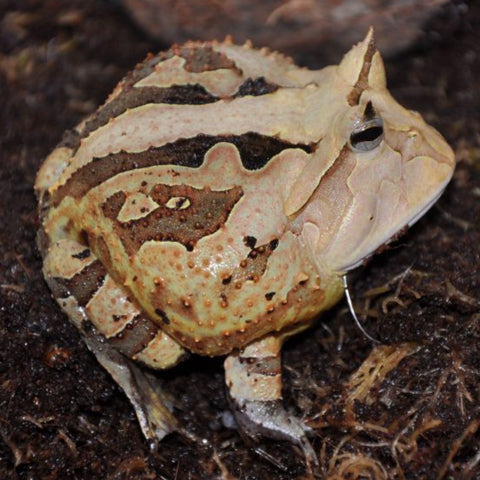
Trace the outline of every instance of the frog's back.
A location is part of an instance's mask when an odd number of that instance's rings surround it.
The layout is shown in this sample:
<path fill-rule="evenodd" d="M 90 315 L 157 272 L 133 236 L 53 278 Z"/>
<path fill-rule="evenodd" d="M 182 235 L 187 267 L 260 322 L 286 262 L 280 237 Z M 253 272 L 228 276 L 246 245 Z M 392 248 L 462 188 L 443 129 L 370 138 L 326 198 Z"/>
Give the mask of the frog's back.
<path fill-rule="evenodd" d="M 89 246 L 117 284 L 127 288 L 144 311 L 175 339 L 191 350 L 209 354 L 225 353 L 273 330 L 281 330 L 295 322 L 302 325 L 322 308 L 326 299 L 321 280 L 301 250 L 297 236 L 289 231 L 283 205 L 288 183 L 308 159 L 313 147 L 299 127 L 304 99 L 302 95 L 322 74 L 298 67 L 282 55 L 226 43 L 192 43 L 149 58 L 141 64 L 119 84 L 104 106 L 66 136 L 44 165 L 37 180 L 37 189 L 48 194 L 44 196 L 46 243 L 58 241 L 67 236 Z"/>
<path fill-rule="evenodd" d="M 146 438 L 159 439 L 179 426 L 162 401 L 150 375 L 145 375 L 127 359 L 138 360 L 155 368 L 169 368 L 181 359 L 186 350 L 209 355 L 229 354 L 225 362 L 226 381 L 239 428 L 256 437 L 259 433 L 292 441 L 301 447 L 310 466 L 316 465 L 316 455 L 305 435 L 305 426 L 282 409 L 280 350 L 283 339 L 309 325 L 316 314 L 336 302 L 342 294 L 341 274 L 354 268 L 423 215 L 443 191 L 453 172 L 454 154 L 442 137 L 417 114 L 399 106 L 387 91 L 383 66 L 371 30 L 364 41 L 354 46 L 338 65 L 315 71 L 298 68 L 281 55 L 225 43 L 190 43 L 149 58 L 118 84 L 106 104 L 73 131 L 46 160 L 36 179 L 42 225 L 39 235 L 44 275 L 57 301 L 84 336 L 89 347 L 131 399 Z"/>

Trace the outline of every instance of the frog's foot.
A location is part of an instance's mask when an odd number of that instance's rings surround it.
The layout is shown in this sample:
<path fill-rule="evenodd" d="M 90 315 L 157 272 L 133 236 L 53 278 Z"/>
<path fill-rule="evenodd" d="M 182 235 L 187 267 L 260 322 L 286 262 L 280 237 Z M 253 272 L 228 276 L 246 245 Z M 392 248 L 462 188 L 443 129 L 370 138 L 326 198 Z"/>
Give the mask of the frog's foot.
<path fill-rule="evenodd" d="M 171 412 L 172 405 L 162 390 L 159 379 L 144 369 L 140 368 L 134 363 L 100 338 L 92 328 L 88 332 L 84 332 L 84 339 L 88 347 L 95 355 L 100 364 L 104 367 L 124 392 L 133 406 L 142 431 L 152 448 L 155 448 L 160 440 L 173 431 L 180 431 L 184 434 L 186 433 L 180 427 L 176 419 Z"/>
<path fill-rule="evenodd" d="M 177 363 L 184 354 L 184 349 L 150 320 L 131 299 L 129 292 L 112 278 L 90 248 L 72 239 L 62 239 L 51 244 L 44 260 L 44 275 L 57 302 L 81 332 L 89 348 L 93 352 L 100 363 L 111 375 L 128 397 L 134 408 L 144 435 L 153 445 L 169 433 L 180 429 L 169 407 L 169 402 L 159 385 L 160 380 L 146 370 L 138 367 L 133 360 L 137 360 L 153 368 L 167 368 Z"/>
<path fill-rule="evenodd" d="M 241 431 L 256 440 L 261 436 L 290 441 L 301 448 L 305 457 L 308 470 L 313 474 L 318 471 L 318 459 L 306 435 L 310 430 L 301 420 L 289 414 L 284 408 L 281 401 L 281 389 L 282 385 L 280 352 L 281 348 L 281 341 L 277 336 L 271 335 L 251 344 L 239 353 L 229 355 L 225 361 L 225 368 L 226 380 L 230 395 L 230 401 L 239 427 Z"/>

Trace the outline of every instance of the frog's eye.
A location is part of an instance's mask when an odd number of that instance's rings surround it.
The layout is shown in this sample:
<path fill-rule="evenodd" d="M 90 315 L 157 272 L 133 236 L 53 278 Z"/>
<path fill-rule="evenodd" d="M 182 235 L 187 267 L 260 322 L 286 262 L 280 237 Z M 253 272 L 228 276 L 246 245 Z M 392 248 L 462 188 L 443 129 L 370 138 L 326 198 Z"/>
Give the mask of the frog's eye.
<path fill-rule="evenodd" d="M 381 142 L 384 135 L 383 122 L 381 118 L 376 114 L 370 101 L 368 102 L 365 109 L 362 121 L 361 120 L 350 135 L 350 145 L 352 149 L 357 152 L 365 152 L 370 151 L 377 147 Z"/>

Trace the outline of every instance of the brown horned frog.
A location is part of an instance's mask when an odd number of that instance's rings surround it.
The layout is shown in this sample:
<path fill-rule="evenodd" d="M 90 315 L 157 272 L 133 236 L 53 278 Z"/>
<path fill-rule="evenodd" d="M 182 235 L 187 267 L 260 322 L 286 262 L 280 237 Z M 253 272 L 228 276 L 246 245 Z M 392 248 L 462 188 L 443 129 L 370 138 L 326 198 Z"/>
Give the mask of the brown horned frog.
<path fill-rule="evenodd" d="M 226 355 L 225 374 L 231 404 L 239 427 L 244 433 L 287 439 L 301 446 L 310 466 L 317 458 L 306 436 L 307 426 L 282 408 L 281 346 L 285 339 L 310 326 L 319 313 L 333 306 L 343 295 L 342 277 L 422 216 L 438 198 L 451 178 L 455 163 L 453 152 L 438 132 L 424 122 L 419 114 L 399 106 L 386 89 L 384 67 L 371 32 L 336 65 L 319 70 L 300 68 L 280 54 L 225 42 L 192 42 L 149 57 L 119 83 L 104 105 L 69 133 L 45 161 L 35 182 L 42 224 L 38 237 L 45 278 L 59 305 L 84 336 L 89 347 L 130 398 L 146 438 L 160 440 L 171 431 L 180 428 L 142 364 L 158 370 L 174 366 L 189 352 L 209 356 Z"/>

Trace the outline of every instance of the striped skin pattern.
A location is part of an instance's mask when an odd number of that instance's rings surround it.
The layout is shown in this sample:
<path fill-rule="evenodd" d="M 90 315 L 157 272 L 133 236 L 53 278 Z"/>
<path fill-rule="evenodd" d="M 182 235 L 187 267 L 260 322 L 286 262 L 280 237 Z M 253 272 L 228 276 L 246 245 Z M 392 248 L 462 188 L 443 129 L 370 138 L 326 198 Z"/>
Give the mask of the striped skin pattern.
<path fill-rule="evenodd" d="M 100 109 L 67 134 L 41 167 L 36 184 L 42 226 L 37 239 L 44 261 L 44 275 L 57 301 L 76 326 L 85 332 L 92 329 L 112 348 L 153 368 L 169 368 L 189 352 L 211 356 L 226 355 L 226 377 L 232 403 L 239 408 L 239 425 L 253 435 L 258 431 L 300 443 L 310 463 L 315 462 L 301 423 L 290 420 L 278 404 L 281 397 L 280 348 L 284 339 L 309 326 L 317 314 L 333 305 L 342 295 L 341 274 L 361 263 L 415 221 L 434 203 L 451 177 L 454 166 L 453 153 L 441 136 L 416 113 L 402 108 L 387 92 L 382 62 L 370 31 L 365 40 L 352 48 L 340 64 L 315 71 L 297 67 L 281 54 L 225 43 L 189 43 L 148 58 L 123 79 Z"/>

